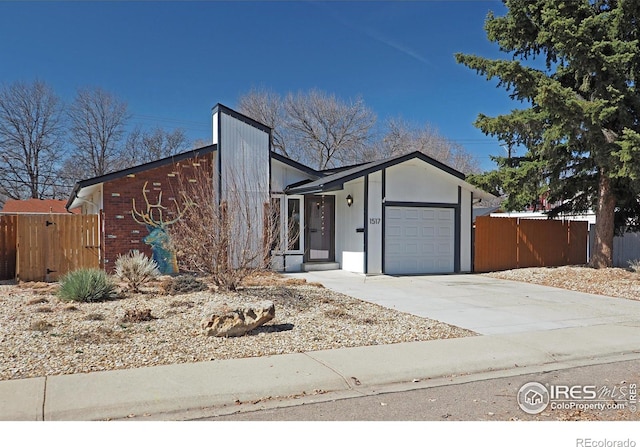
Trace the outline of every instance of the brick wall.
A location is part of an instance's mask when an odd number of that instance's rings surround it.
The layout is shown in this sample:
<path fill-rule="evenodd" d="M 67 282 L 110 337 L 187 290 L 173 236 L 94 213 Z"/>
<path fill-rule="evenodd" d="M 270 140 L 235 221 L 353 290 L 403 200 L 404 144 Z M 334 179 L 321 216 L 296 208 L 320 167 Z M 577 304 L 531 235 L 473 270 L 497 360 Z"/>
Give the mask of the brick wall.
<path fill-rule="evenodd" d="M 161 204 L 168 209 L 163 211 L 165 221 L 172 219 L 176 216 L 176 205 L 170 198 L 175 198 L 181 206 L 183 201 L 180 195 L 180 179 L 184 181 L 194 177 L 194 169 L 206 170 L 208 178 L 211 178 L 213 154 L 212 153 L 196 158 L 186 159 L 179 162 L 136 173 L 104 183 L 103 191 L 104 265 L 107 272 L 111 272 L 118 254 L 125 254 L 132 250 L 136 249 L 151 257 L 152 253 L 151 247 L 144 242 L 143 238 L 149 234 L 147 227 L 135 221 L 132 215 L 134 198 L 137 211 L 147 212 L 143 189 L 146 181 L 146 195 L 149 203 L 154 205 L 158 203 L 159 194 L 162 190 Z"/>

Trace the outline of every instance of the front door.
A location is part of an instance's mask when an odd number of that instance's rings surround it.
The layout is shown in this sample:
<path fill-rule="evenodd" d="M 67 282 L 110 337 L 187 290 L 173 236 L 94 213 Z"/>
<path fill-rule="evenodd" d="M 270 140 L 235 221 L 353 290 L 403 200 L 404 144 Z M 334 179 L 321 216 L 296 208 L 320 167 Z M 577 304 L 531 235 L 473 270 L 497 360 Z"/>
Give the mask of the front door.
<path fill-rule="evenodd" d="M 305 231 L 306 249 L 305 253 L 307 261 L 311 262 L 316 261 L 322 261 L 333 262 L 335 258 L 334 249 L 334 234 L 335 196 L 305 196 Z"/>

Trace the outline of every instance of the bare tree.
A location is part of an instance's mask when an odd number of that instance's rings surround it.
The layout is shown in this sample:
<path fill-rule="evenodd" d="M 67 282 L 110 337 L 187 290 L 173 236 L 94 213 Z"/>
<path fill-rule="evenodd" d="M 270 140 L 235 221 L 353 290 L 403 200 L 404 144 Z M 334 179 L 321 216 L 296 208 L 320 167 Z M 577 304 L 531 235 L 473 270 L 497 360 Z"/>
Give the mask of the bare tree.
<path fill-rule="evenodd" d="M 69 110 L 71 141 L 74 147 L 72 164 L 82 170 L 83 174 L 75 174 L 80 178 L 99 176 L 122 168 L 122 143 L 125 126 L 129 118 L 126 102 L 122 101 L 113 94 L 100 88 L 83 88 L 78 90 L 74 102 L 70 105 Z"/>
<path fill-rule="evenodd" d="M 470 173 L 477 172 L 478 160 L 462 146 L 444 137 L 435 129 L 428 124 L 421 127 L 410 123 L 400 118 L 387 120 L 386 125 L 387 129 L 378 148 L 385 153 L 380 153 L 379 158 L 386 156 L 393 156 L 418 151 L 423 153 L 463 173 Z"/>
<path fill-rule="evenodd" d="M 261 202 L 262 198 L 254 194 L 250 179 L 243 178 L 242 173 L 233 176 L 236 180 L 225 188 L 225 200 L 219 203 L 217 189 L 212 180 L 211 170 L 199 169 L 185 177 L 184 172 L 179 174 L 179 191 L 174 191 L 174 195 L 181 195 L 185 200 L 196 205 L 187 208 L 183 217 L 168 228 L 171 243 L 177 256 L 178 264 L 182 270 L 203 273 L 210 276 L 214 284 L 224 290 L 235 290 L 247 276 L 258 270 L 269 269 L 271 260 L 270 251 L 279 238 L 279 209 L 270 201 Z"/>
<path fill-rule="evenodd" d="M 176 129 L 169 131 L 158 127 L 145 131 L 136 126 L 127 136 L 124 153 L 122 155 L 123 162 L 127 167 L 145 163 L 177 154 L 188 148 L 188 142 L 184 130 L 180 129 Z"/>
<path fill-rule="evenodd" d="M 275 92 L 271 90 L 259 89 L 254 88 L 246 94 L 242 95 L 238 102 L 238 107 L 240 112 L 272 128 L 272 140 L 273 150 L 289 158 L 297 158 L 297 154 L 288 152 L 288 145 L 290 138 L 289 131 L 287 123 L 288 119 L 285 108 L 283 99 Z"/>
<path fill-rule="evenodd" d="M 39 80 L 31 83 L 19 82 L 3 87 L 0 92 L 0 197 L 5 196 L 13 199 L 36 198 L 55 197 L 56 167 L 63 154 L 61 139 L 63 135 L 60 102 L 51 87 Z"/>
<path fill-rule="evenodd" d="M 348 102 L 344 102 L 332 95 L 328 95 L 316 90 L 307 93 L 289 94 L 286 99 L 285 106 L 289 120 L 288 125 L 292 132 L 294 143 L 304 156 L 304 161 L 320 170 L 352 163 L 367 161 L 369 144 L 370 132 L 376 121 L 376 116 L 364 103 L 361 98 Z"/>
<path fill-rule="evenodd" d="M 376 116 L 365 104 L 361 98 L 351 101 L 344 101 L 318 90 L 312 90 L 307 93 L 300 92 L 296 94 L 290 93 L 283 99 L 271 91 L 253 90 L 240 98 L 240 110 L 249 116 L 273 128 L 273 145 L 275 150 L 288 157 L 318 169 L 325 169 L 369 160 L 371 156 L 370 145 L 371 133 L 376 121 Z"/>
<path fill-rule="evenodd" d="M 190 145 L 191 149 L 195 149 L 210 145 L 211 144 L 211 140 L 199 139 L 201 138 L 194 140 L 193 140 Z"/>

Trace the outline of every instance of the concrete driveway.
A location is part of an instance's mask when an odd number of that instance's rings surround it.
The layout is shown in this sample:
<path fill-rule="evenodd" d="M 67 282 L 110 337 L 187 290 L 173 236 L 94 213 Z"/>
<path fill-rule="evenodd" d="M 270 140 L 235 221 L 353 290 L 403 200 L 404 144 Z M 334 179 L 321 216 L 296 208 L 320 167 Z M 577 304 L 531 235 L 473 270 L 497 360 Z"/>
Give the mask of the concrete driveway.
<path fill-rule="evenodd" d="M 304 278 L 311 282 L 319 282 L 328 288 L 344 294 L 400 311 L 426 317 L 468 329 L 484 335 L 514 333 L 606 324 L 640 324 L 640 301 L 607 297 L 512 281 L 502 280 L 474 274 L 414 276 L 399 277 L 385 276 L 366 276 L 339 270 L 290 274 L 290 276 Z"/>

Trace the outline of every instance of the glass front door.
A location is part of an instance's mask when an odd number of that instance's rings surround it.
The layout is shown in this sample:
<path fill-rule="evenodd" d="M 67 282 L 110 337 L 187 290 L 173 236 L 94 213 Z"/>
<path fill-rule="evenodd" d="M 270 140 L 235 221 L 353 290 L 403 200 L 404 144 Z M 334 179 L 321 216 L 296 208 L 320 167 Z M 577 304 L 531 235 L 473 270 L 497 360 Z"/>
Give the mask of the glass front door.
<path fill-rule="evenodd" d="M 307 243 L 306 258 L 307 261 L 334 261 L 334 228 L 335 200 L 335 196 L 305 196 L 305 205 L 306 239 Z"/>

